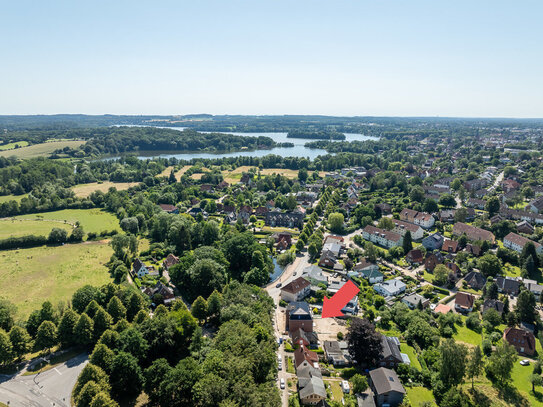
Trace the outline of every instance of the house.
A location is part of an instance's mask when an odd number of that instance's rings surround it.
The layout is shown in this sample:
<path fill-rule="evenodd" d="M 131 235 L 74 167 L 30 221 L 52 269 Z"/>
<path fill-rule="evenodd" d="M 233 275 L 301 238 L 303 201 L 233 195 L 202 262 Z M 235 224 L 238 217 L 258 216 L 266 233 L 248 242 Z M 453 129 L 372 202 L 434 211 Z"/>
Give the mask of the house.
<path fill-rule="evenodd" d="M 527 290 L 533 293 L 536 298 L 536 299 L 540 299 L 542 294 L 543 294 L 543 285 L 539 285 L 535 280 L 523 279 L 523 282 Z"/>
<path fill-rule="evenodd" d="M 436 253 L 428 253 L 424 261 L 425 269 L 431 272 L 433 272 L 433 271 L 438 264 L 443 264 L 444 260 L 444 256 L 439 252 L 434 252 Z"/>
<path fill-rule="evenodd" d="M 502 315 L 504 311 L 504 303 L 501 301 L 494 299 L 486 299 L 483 304 L 482 307 L 482 313 L 485 314 L 488 310 L 493 309 L 497 311 L 500 315 Z"/>
<path fill-rule="evenodd" d="M 401 302 L 407 305 L 410 309 L 414 309 L 418 307 L 420 302 L 422 308 L 425 308 L 429 306 L 430 302 L 430 300 L 418 294 L 414 293 L 412 293 L 402 298 Z"/>
<path fill-rule="evenodd" d="M 406 392 L 395 372 L 387 368 L 381 367 L 369 372 L 371 388 L 375 395 L 375 401 L 378 406 L 389 406 L 393 407 L 398 406 L 402 403 Z"/>
<path fill-rule="evenodd" d="M 454 240 L 445 240 L 442 245 L 441 250 L 446 252 L 449 253 L 456 253 L 458 250 L 458 242 Z"/>
<path fill-rule="evenodd" d="M 477 245 L 473 245 L 469 243 L 465 245 L 466 246 L 463 251 L 467 253 L 471 254 L 477 257 L 481 255 L 481 247 Z"/>
<path fill-rule="evenodd" d="M 309 348 L 317 348 L 319 344 L 318 337 L 316 333 L 312 332 L 307 332 L 302 329 L 298 329 L 294 331 L 290 331 L 293 346 L 294 345 L 303 345 Z"/>
<path fill-rule="evenodd" d="M 217 185 L 217 189 L 221 190 L 225 189 L 229 187 L 229 183 L 223 180 L 224 181 L 222 181 Z"/>
<path fill-rule="evenodd" d="M 467 201 L 466 205 L 470 207 L 482 210 L 484 209 L 486 202 L 485 200 L 474 198 L 469 198 Z"/>
<path fill-rule="evenodd" d="M 466 293 L 462 292 L 458 292 L 456 295 L 455 300 L 455 308 L 457 312 L 466 313 L 468 313 L 472 311 L 474 306 L 475 298 L 473 295 Z"/>
<path fill-rule="evenodd" d="M 203 216 L 204 219 L 206 219 L 208 215 L 206 211 L 199 207 L 192 207 L 187 213 L 194 218 L 197 218 L 198 214 L 199 215 Z"/>
<path fill-rule="evenodd" d="M 429 229 L 434 225 L 435 221 L 434 217 L 430 214 L 424 212 L 420 212 L 405 208 L 400 213 L 400 220 L 407 222 L 413 223 L 420 226 L 425 229 Z"/>
<path fill-rule="evenodd" d="M 491 244 L 495 244 L 495 237 L 493 233 L 489 231 L 466 224 L 461 222 L 457 222 L 454 226 L 452 232 L 453 236 L 459 237 L 465 234 L 469 240 L 474 241 L 486 241 Z"/>
<path fill-rule="evenodd" d="M 524 220 L 531 223 L 539 224 L 543 224 L 543 215 L 537 213 L 526 211 L 517 210 L 506 208 L 502 206 L 500 209 L 500 214 L 508 219 L 520 220 Z"/>
<path fill-rule="evenodd" d="M 336 256 L 334 256 L 332 252 L 328 251 L 323 251 L 320 258 L 318 265 L 321 267 L 332 268 L 334 268 L 336 264 L 340 264 L 337 259 Z"/>
<path fill-rule="evenodd" d="M 210 184 L 201 184 L 200 187 L 200 191 L 205 192 L 213 192 L 214 190 L 214 186 Z"/>
<path fill-rule="evenodd" d="M 524 329 L 513 327 L 509 327 L 505 329 L 503 336 L 504 341 L 515 347 L 518 353 L 522 355 L 530 356 L 534 355 L 536 348 L 535 337 L 532 333 Z"/>
<path fill-rule="evenodd" d="M 341 313 L 354 315 L 358 314 L 359 308 L 358 299 L 358 295 L 356 295 L 341 309 Z"/>
<path fill-rule="evenodd" d="M 301 211 L 283 212 L 275 210 L 267 212 L 266 217 L 266 224 L 273 227 L 281 227 L 296 228 L 303 229 L 303 220 L 305 215 Z"/>
<path fill-rule="evenodd" d="M 353 271 L 360 273 L 361 277 L 365 278 L 371 284 L 382 282 L 384 279 L 384 274 L 380 272 L 378 266 L 374 263 L 367 261 L 366 259 L 362 259 L 362 261 L 358 263 L 353 267 Z"/>
<path fill-rule="evenodd" d="M 516 224 L 517 231 L 520 233 L 525 233 L 523 234 L 531 235 L 534 233 L 535 229 L 530 223 L 524 220 L 522 220 Z"/>
<path fill-rule="evenodd" d="M 503 180 L 501 184 L 504 191 L 504 192 L 508 193 L 519 189 L 521 186 L 522 185 L 515 180 L 511 179 L 505 179 L 507 180 Z"/>
<path fill-rule="evenodd" d="M 498 276 L 496 279 L 496 283 L 498 287 L 498 292 L 505 293 L 509 295 L 514 295 L 514 296 L 518 295 L 520 288 L 520 283 L 518 280 L 508 277 Z"/>
<path fill-rule="evenodd" d="M 446 210 L 441 210 L 439 213 L 439 220 L 444 223 L 448 222 L 452 222 L 454 221 L 455 211 L 454 209 L 444 209 Z"/>
<path fill-rule="evenodd" d="M 305 361 L 306 361 L 310 364 L 318 363 L 318 357 L 317 353 L 306 348 L 305 346 L 301 345 L 294 352 L 295 366 L 296 368 L 300 365 Z"/>
<path fill-rule="evenodd" d="M 167 270 L 174 265 L 179 263 L 179 258 L 171 253 L 170 253 L 163 262 L 163 268 Z"/>
<path fill-rule="evenodd" d="M 152 299 L 156 295 L 160 295 L 166 304 L 170 301 L 167 300 L 173 300 L 175 296 L 174 295 L 174 291 L 172 288 L 165 285 L 160 281 L 155 284 L 155 287 L 146 287 L 141 291 Z"/>
<path fill-rule="evenodd" d="M 528 209 L 532 212 L 538 214 L 542 213 L 543 211 L 543 197 L 539 197 L 534 200 L 528 205 Z"/>
<path fill-rule="evenodd" d="M 440 250 L 442 246 L 444 241 L 444 237 L 441 234 L 437 233 L 432 233 L 434 234 L 428 236 L 422 240 L 422 244 L 426 249 L 430 251 L 435 250 Z"/>
<path fill-rule="evenodd" d="M 379 208 L 377 209 L 380 210 L 382 215 L 388 215 L 392 213 L 392 207 L 390 204 L 386 203 L 383 203 L 375 205 L 375 208 Z"/>
<path fill-rule="evenodd" d="M 315 265 L 311 265 L 303 270 L 302 277 L 307 280 L 313 285 L 317 285 L 321 284 L 328 285 L 328 277 L 324 274 L 322 269 Z"/>
<path fill-rule="evenodd" d="M 321 406 L 328 406 L 328 403 L 326 401 L 327 395 L 325 386 L 322 378 L 317 377 L 313 376 L 308 379 L 303 381 L 304 386 L 302 388 L 300 381 L 300 376 L 298 375 L 299 382 L 298 383 L 299 395 L 300 401 L 302 405 L 314 405 L 318 407 Z"/>
<path fill-rule="evenodd" d="M 149 273 L 148 265 L 147 267 L 139 258 L 136 258 L 133 263 L 132 268 L 133 273 L 136 277 L 141 278 Z"/>
<path fill-rule="evenodd" d="M 439 314 L 446 314 L 450 312 L 452 312 L 451 311 L 450 307 L 444 304 L 438 304 L 433 311 L 434 313 Z"/>
<path fill-rule="evenodd" d="M 504 237 L 503 242 L 504 246 L 519 253 L 521 253 L 525 245 L 530 242 L 534 244 L 537 254 L 541 254 L 543 251 L 543 246 L 540 244 L 529 239 L 512 232 L 511 232 L 506 236 Z"/>
<path fill-rule="evenodd" d="M 490 218 L 490 220 L 491 226 L 492 226 L 498 223 L 503 221 L 504 220 L 503 216 L 498 213 Z"/>
<path fill-rule="evenodd" d="M 406 261 L 411 264 L 413 265 L 417 265 L 421 264 L 424 260 L 423 254 L 421 250 L 419 249 L 412 249 L 407 253 L 406 257 Z"/>
<path fill-rule="evenodd" d="M 159 204 L 159 207 L 164 211 L 168 213 L 177 214 L 179 214 L 179 210 L 176 206 L 169 204 Z"/>
<path fill-rule="evenodd" d="M 397 368 L 399 364 L 406 362 L 400 351 L 400 343 L 398 338 L 381 335 L 382 350 L 381 357 L 377 364 L 380 367 L 384 367 Z M 408 356 L 406 360 L 409 360 Z"/>
<path fill-rule="evenodd" d="M 376 292 L 385 297 L 390 297 L 398 295 L 402 293 L 406 290 L 406 284 L 397 278 L 389 280 L 387 280 L 381 283 L 376 283 L 373 287 Z"/>
<path fill-rule="evenodd" d="M 310 282 L 302 277 L 299 277 L 284 286 L 281 290 L 281 299 L 287 302 L 294 302 L 299 301 L 306 297 L 310 292 Z"/>
<path fill-rule="evenodd" d="M 342 248 L 345 248 L 344 239 L 343 237 L 335 235 L 327 235 L 324 240 L 324 244 L 332 243 L 336 243 L 342 246 Z"/>
<path fill-rule="evenodd" d="M 484 179 L 472 179 L 474 180 L 465 181 L 463 185 L 466 190 L 472 192 L 483 188 L 487 186 L 488 181 Z"/>
<path fill-rule="evenodd" d="M 393 227 L 392 231 L 399 234 L 404 237 L 408 230 L 411 234 L 412 240 L 418 241 L 423 238 L 424 231 L 421 226 L 417 225 L 407 222 L 393 219 L 394 229 Z"/>
<path fill-rule="evenodd" d="M 390 231 L 378 228 L 371 225 L 368 225 L 363 229 L 362 236 L 364 239 L 387 248 L 393 248 L 391 247 L 401 246 L 403 242 L 403 238 L 400 234 Z"/>
<path fill-rule="evenodd" d="M 332 253 L 335 258 L 339 257 L 343 250 L 343 248 L 341 244 L 331 241 L 332 242 L 325 243 L 322 248 L 323 252 L 328 251 Z"/>
<path fill-rule="evenodd" d="M 464 279 L 470 288 L 477 290 L 482 290 L 486 283 L 486 279 L 480 272 L 470 271 L 464 278 Z"/>
<path fill-rule="evenodd" d="M 265 216 L 267 214 L 268 210 L 265 206 L 259 206 L 255 208 L 255 215 L 258 216 Z"/>
<path fill-rule="evenodd" d="M 323 345 L 325 357 L 327 362 L 335 366 L 336 367 L 341 366 L 345 366 L 349 365 L 349 361 L 348 361 L 340 347 L 339 341 L 324 341 L 324 345 Z"/>
<path fill-rule="evenodd" d="M 286 311 L 286 331 L 295 331 L 301 329 L 306 332 L 313 332 L 313 324 L 312 315 L 309 306 L 306 302 L 293 302 L 288 305 Z"/>

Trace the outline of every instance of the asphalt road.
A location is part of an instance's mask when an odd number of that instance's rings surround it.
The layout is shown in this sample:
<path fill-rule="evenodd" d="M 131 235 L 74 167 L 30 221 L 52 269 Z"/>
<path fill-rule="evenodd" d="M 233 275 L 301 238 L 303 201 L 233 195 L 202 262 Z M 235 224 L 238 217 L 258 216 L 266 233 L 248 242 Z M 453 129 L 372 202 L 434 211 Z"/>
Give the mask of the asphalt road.
<path fill-rule="evenodd" d="M 88 355 L 84 353 L 62 364 L 42 373 L 35 375 L 24 376 L 20 375 L 16 376 L 0 376 L 0 402 L 17 407 L 38 407 L 53 406 L 70 407 L 71 392 L 81 371 L 88 361 Z"/>

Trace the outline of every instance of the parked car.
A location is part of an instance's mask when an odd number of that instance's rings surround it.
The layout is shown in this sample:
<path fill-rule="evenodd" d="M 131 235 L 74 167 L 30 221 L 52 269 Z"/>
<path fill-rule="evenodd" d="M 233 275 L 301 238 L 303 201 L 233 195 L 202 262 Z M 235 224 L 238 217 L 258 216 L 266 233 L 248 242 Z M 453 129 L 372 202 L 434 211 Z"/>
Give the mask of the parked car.
<path fill-rule="evenodd" d="M 281 389 L 285 389 L 285 382 L 284 378 L 281 378 L 280 381 L 280 387 Z"/>
<path fill-rule="evenodd" d="M 526 366 L 530 364 L 530 361 L 527 359 L 523 359 L 525 360 L 521 360 L 520 363 L 522 366 Z"/>
<path fill-rule="evenodd" d="M 276 283 L 276 288 L 280 288 L 282 285 L 282 284 L 280 281 L 277 285 Z"/>

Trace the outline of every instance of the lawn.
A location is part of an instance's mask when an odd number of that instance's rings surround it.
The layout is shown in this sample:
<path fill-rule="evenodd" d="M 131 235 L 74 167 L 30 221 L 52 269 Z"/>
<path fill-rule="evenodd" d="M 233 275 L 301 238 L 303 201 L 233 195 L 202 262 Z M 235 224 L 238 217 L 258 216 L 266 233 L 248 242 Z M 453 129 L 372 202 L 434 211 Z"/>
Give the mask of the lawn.
<path fill-rule="evenodd" d="M 341 401 L 343 397 L 343 392 L 340 386 L 339 381 L 326 381 L 325 379 L 324 383 L 327 385 L 330 385 L 330 389 L 332 394 L 332 400 L 336 401 L 341 402 Z"/>
<path fill-rule="evenodd" d="M 19 141 L 17 142 L 16 142 L 0 145 L 0 151 L 7 150 L 15 149 L 18 145 L 18 147 L 24 147 L 29 145 L 28 141 Z"/>
<path fill-rule="evenodd" d="M 434 407 L 436 405 L 435 400 L 433 395 L 431 391 L 424 387 L 407 387 L 406 389 L 409 400 L 412 407 L 417 407 L 421 406 L 425 402 L 431 402 Z"/>
<path fill-rule="evenodd" d="M 525 366 L 520 365 L 519 361 L 524 358 L 519 357 L 516 363 L 515 362 L 512 374 L 513 386 L 519 390 L 521 394 L 528 398 L 530 405 L 535 406 L 543 406 L 542 398 L 541 387 L 539 387 L 539 392 L 536 387 L 536 390 L 539 394 L 539 398 L 538 400 L 532 392 L 532 387 L 529 378 L 532 373 L 533 369 L 533 365 Z"/>
<path fill-rule="evenodd" d="M 460 326 L 456 325 L 457 333 L 453 335 L 454 339 L 458 341 L 473 345 L 482 345 L 482 335 L 468 328 L 464 325 Z M 465 323 L 465 317 L 464 320 Z"/>
<path fill-rule="evenodd" d="M 130 182 L 118 183 L 106 181 L 99 183 L 98 182 L 86 184 L 82 184 L 72 187 L 72 189 L 77 197 L 87 198 L 92 192 L 96 191 L 100 191 L 106 193 L 112 187 L 113 187 L 120 191 L 125 190 L 140 183 L 136 182 Z"/>
<path fill-rule="evenodd" d="M 406 343 L 401 343 L 400 346 L 400 351 L 408 355 L 411 362 L 411 365 L 419 370 L 421 370 L 421 366 L 416 353 L 414 349 Z"/>
<path fill-rule="evenodd" d="M 4 251 L 0 252 L 0 284 L 3 288 L 2 296 L 17 305 L 19 317 L 26 318 L 32 310 L 39 308 L 44 300 L 50 300 L 53 304 L 70 299 L 72 294 L 79 288 L 87 284 L 96 285 L 102 285 L 112 280 L 105 266 L 113 251 L 107 242 L 90 242 L 78 244 L 69 244 L 62 246 L 47 246 L 25 249 Z"/>
<path fill-rule="evenodd" d="M 54 228 L 58 228 L 65 229 L 69 235 L 73 227 L 67 224 L 55 221 L 45 221 L 14 219 L 7 218 L 0 220 L 0 239 L 5 239 L 9 237 L 18 237 L 31 234 L 36 235 L 48 236 L 50 231 Z"/>
<path fill-rule="evenodd" d="M 0 204 L 6 202 L 14 200 L 18 202 L 20 202 L 22 199 L 23 198 L 28 196 L 28 194 L 25 194 L 21 195 L 6 195 L 0 196 Z"/>
<path fill-rule="evenodd" d="M 7 157 L 14 156 L 18 158 L 25 159 L 33 158 L 43 156 L 48 156 L 56 150 L 66 148 L 64 147 L 76 148 L 80 146 L 85 143 L 85 141 L 77 140 L 68 140 L 66 141 L 55 141 L 37 144 L 17 149 L 0 151 L 0 156 Z"/>
<path fill-rule="evenodd" d="M 119 223 L 116 217 L 112 214 L 99 209 L 68 209 L 64 210 L 34 214 L 23 215 L 15 217 L 15 219 L 31 219 L 56 220 L 71 224 L 75 224 L 78 220 L 86 233 L 92 232 L 99 233 L 105 230 L 109 231 L 114 230 L 120 230 Z"/>

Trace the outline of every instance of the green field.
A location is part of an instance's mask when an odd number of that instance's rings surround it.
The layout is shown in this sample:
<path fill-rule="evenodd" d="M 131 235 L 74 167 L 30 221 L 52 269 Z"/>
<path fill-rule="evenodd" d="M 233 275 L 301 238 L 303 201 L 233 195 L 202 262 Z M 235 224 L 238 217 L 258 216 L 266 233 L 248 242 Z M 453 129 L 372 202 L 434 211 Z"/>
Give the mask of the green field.
<path fill-rule="evenodd" d="M 34 214 L 23 215 L 15 217 L 15 219 L 30 219 L 55 220 L 64 222 L 74 225 L 78 220 L 86 233 L 92 232 L 99 233 L 105 230 L 109 231 L 114 230 L 120 230 L 119 223 L 117 219 L 114 215 L 99 209 L 68 209 L 64 210 Z"/>
<path fill-rule="evenodd" d="M 24 318 L 28 316 L 32 310 L 39 308 L 44 300 L 50 300 L 54 305 L 59 301 L 67 301 L 76 290 L 86 284 L 101 285 L 112 280 L 105 266 L 113 251 L 107 242 L 90 242 L 78 244 L 50 247 L 45 246 L 34 248 L 4 251 L 0 251 L 0 284 L 3 288 L 2 296 L 17 305 L 19 317 Z"/>
<path fill-rule="evenodd" d="M 16 146 L 21 147 L 29 146 L 27 145 L 30 144 L 26 141 L 20 141 L 16 142 L 0 145 L 0 151 L 7 150 L 15 149 Z"/>
<path fill-rule="evenodd" d="M 454 339 L 457 341 L 463 342 L 467 344 L 476 345 L 482 345 L 482 335 L 470 329 L 464 325 L 462 326 L 456 326 L 457 333 L 453 335 Z M 465 318 L 464 321 L 465 323 Z"/>
<path fill-rule="evenodd" d="M 412 366 L 418 369 L 419 370 L 421 370 L 421 366 L 416 354 L 414 348 L 410 346 L 406 343 L 401 343 L 400 346 L 400 351 L 408 355 Z"/>
<path fill-rule="evenodd" d="M 412 407 L 417 407 L 421 406 L 425 402 L 431 402 L 434 407 L 436 405 L 435 400 L 431 391 L 426 388 L 422 387 L 407 387 L 406 389 L 408 397 Z"/>
<path fill-rule="evenodd" d="M 0 156 L 7 157 L 14 156 L 18 158 L 25 159 L 33 158 L 43 156 L 48 156 L 56 150 L 58 149 L 62 149 L 65 147 L 76 148 L 85 143 L 85 141 L 73 140 L 69 140 L 67 141 L 55 141 L 38 144 L 33 145 L 17 149 L 7 150 L 0 151 Z"/>
<path fill-rule="evenodd" d="M 65 229 L 69 234 L 72 229 L 71 225 L 53 221 L 43 221 L 15 219 L 2 219 L 0 222 L 0 239 L 5 239 L 9 237 L 17 237 L 27 235 L 37 235 L 48 236 L 50 231 L 54 228 L 58 228 Z"/>
<path fill-rule="evenodd" d="M 22 195 L 6 195 L 0 196 L 0 204 L 6 202 L 14 200 L 18 202 L 20 202 L 24 197 L 28 196 L 28 194 L 24 194 Z"/>

